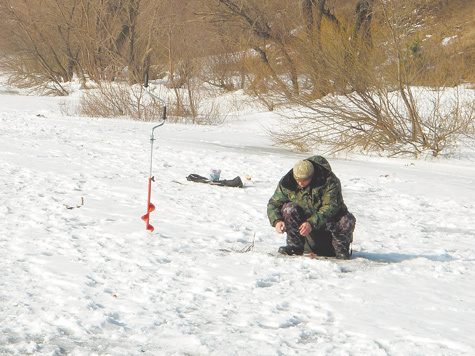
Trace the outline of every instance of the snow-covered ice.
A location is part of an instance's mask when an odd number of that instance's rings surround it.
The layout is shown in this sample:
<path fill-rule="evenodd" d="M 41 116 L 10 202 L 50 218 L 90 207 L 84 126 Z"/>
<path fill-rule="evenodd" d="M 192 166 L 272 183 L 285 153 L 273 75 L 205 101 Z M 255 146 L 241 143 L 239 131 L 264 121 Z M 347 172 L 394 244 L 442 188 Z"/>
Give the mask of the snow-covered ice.
<path fill-rule="evenodd" d="M 223 126 L 199 126 L 167 124 L 155 131 L 152 200 L 157 209 L 149 215 L 156 232 L 149 233 L 140 217 L 145 214 L 150 163 L 150 130 L 154 124 L 120 120 L 61 116 L 60 99 L 18 95 L 2 89 L 0 116 L 0 355 L 460 355 L 475 355 L 475 242 L 475 154 L 465 155 L 462 159 L 425 161 L 421 160 L 354 157 L 350 159 L 327 157 L 343 185 L 345 201 L 357 218 L 353 260 L 341 261 L 276 256 L 276 250 L 285 240 L 269 226 L 265 207 L 279 180 L 298 159 L 309 156 L 273 147 L 261 125 L 273 121 L 271 113 L 260 112 L 234 113 Z M 211 167 L 221 169 L 223 179 L 252 176 L 243 189 L 212 186 L 186 181 L 186 176 L 192 173 L 207 175 Z M 248 253 L 238 252 L 254 242 L 254 248 Z"/>

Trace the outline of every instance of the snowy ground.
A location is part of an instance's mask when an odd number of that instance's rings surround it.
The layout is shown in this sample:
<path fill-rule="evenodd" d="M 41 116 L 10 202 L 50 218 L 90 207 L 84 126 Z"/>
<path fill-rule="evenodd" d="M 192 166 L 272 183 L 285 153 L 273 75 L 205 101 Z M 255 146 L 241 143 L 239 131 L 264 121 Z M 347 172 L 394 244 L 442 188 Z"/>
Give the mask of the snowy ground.
<path fill-rule="evenodd" d="M 140 217 L 145 213 L 150 159 L 150 123 L 61 116 L 59 108 L 60 99 L 22 96 L 0 89 L 0 355 L 471 355 L 475 354 L 475 226 L 475 155 L 452 161 L 426 161 L 356 158 L 345 160 L 328 157 L 343 186 L 346 203 L 357 218 L 353 260 L 341 262 L 278 256 L 274 253 L 285 240 L 268 225 L 265 206 L 281 176 L 303 155 L 273 148 L 259 123 L 269 124 L 270 114 L 256 112 L 214 128 L 166 124 L 155 131 L 153 202 L 157 208 L 149 219 L 156 232 L 148 232 Z M 224 180 L 247 174 L 252 176 L 243 189 L 218 187 L 186 181 L 185 177 L 191 173 L 206 175 L 211 167 L 221 168 Z M 221 251 L 242 249 L 254 241 L 253 251 L 246 253 Z"/>

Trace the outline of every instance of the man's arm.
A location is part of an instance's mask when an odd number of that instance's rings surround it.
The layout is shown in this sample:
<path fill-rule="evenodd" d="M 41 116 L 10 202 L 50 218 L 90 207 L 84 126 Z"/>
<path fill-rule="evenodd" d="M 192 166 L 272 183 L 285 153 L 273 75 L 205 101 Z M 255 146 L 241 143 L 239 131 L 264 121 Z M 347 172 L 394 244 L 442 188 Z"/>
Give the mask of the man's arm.
<path fill-rule="evenodd" d="M 275 191 L 273 195 L 270 199 L 267 206 L 267 213 L 271 226 L 275 226 L 278 221 L 283 221 L 282 207 L 285 203 L 289 201 L 286 195 L 283 191 L 281 185 L 279 184 Z"/>
<path fill-rule="evenodd" d="M 329 178 L 328 184 L 323 188 L 323 194 L 321 200 L 321 205 L 317 212 L 308 218 L 307 221 L 311 224 L 313 228 L 317 230 L 323 227 L 327 223 L 331 221 L 334 216 L 338 213 L 343 205 L 343 201 L 340 180 L 335 176 Z"/>

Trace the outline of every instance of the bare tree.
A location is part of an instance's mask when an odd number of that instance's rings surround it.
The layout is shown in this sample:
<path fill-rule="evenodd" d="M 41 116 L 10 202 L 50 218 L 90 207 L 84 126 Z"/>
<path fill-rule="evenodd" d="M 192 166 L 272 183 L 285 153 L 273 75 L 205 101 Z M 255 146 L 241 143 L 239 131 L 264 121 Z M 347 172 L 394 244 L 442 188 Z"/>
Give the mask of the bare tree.
<path fill-rule="evenodd" d="M 277 86 L 287 97 L 299 92 L 298 70 L 295 61 L 295 38 L 293 34 L 296 24 L 289 22 L 289 18 L 294 20 L 293 15 L 298 7 L 296 1 L 272 1 L 250 0 L 243 1 L 225 0 L 211 1 L 206 16 L 209 21 L 217 25 L 222 29 L 228 26 L 238 29 L 239 33 L 243 35 L 241 39 L 246 38 L 248 47 L 252 49 L 259 59 L 261 65 L 265 67 L 266 72 Z M 290 85 L 288 85 L 283 75 L 287 76 L 290 80 Z M 254 78 L 259 80 L 263 77 L 259 74 Z M 248 74 L 253 70 L 249 66 L 247 70 Z"/>
<path fill-rule="evenodd" d="M 371 24 L 373 16 L 373 6 L 374 0 L 359 0 L 355 7 L 356 19 L 353 32 L 353 37 L 355 40 L 359 38 L 359 36 L 366 46 L 372 47 Z"/>
<path fill-rule="evenodd" d="M 62 83 L 69 81 L 77 71 L 79 55 L 78 47 L 73 34 L 75 30 L 73 19 L 79 11 L 80 0 L 70 0 L 66 3 L 58 0 L 46 0 L 40 4 L 21 0 L 13 2 L 9 0 L 0 0 L 0 14 L 5 20 L 0 29 L 3 35 L 3 40 L 1 44 L 5 53 L 9 53 L 8 60 L 3 62 L 6 69 L 15 74 L 14 78 L 26 84 L 37 84 L 52 83 L 56 91 L 62 94 L 68 93 Z"/>
<path fill-rule="evenodd" d="M 413 84 L 421 71 L 422 66 L 416 66 L 410 50 L 403 45 L 409 37 L 411 14 L 415 14 L 411 6 L 401 7 L 401 3 L 391 0 L 377 2 L 377 12 L 372 7 L 373 15 L 378 14 L 378 20 L 383 26 L 371 33 L 378 39 L 378 46 L 370 47 L 366 41 L 354 41 L 351 35 L 342 28 L 331 32 L 322 32 L 321 56 L 316 57 L 325 70 L 322 75 L 327 82 L 337 85 L 331 90 L 334 94 L 317 99 L 309 92 L 291 98 L 292 106 L 301 108 L 292 115 L 288 115 L 292 129 L 285 131 L 274 131 L 274 138 L 277 143 L 284 144 L 303 150 L 312 149 L 317 145 L 332 152 L 355 150 L 388 152 L 392 154 L 411 154 L 416 156 L 429 153 L 436 156 L 455 142 L 458 137 L 473 135 L 475 128 L 473 102 L 464 100 L 463 95 L 455 94 L 451 99 L 447 99 L 448 92 L 443 88 L 444 82 L 442 76 L 435 88 L 414 88 Z M 422 100 L 428 97 L 432 97 L 430 102 Z M 431 78 L 435 83 L 437 78 Z"/>

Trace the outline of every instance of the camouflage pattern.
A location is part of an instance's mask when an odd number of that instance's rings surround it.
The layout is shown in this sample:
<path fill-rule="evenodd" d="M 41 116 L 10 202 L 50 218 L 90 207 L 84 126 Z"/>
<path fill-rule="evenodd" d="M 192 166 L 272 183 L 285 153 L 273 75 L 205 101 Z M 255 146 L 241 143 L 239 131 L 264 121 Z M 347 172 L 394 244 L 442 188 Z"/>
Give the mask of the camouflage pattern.
<path fill-rule="evenodd" d="M 267 212 L 270 223 L 273 227 L 279 221 L 284 221 L 286 225 L 287 237 L 287 245 L 299 247 L 306 243 L 316 254 L 333 256 L 340 250 L 348 250 L 351 241 L 356 219 L 348 210 L 343 200 L 340 181 L 332 171 L 330 165 L 326 159 L 320 156 L 314 156 L 307 159 L 314 164 L 315 172 L 311 182 L 308 186 L 303 188 L 298 185 L 294 178 L 291 170 L 282 178 L 267 205 Z M 312 226 L 312 232 L 305 238 L 299 234 L 298 227 L 307 220 Z M 286 204 L 290 202 L 295 204 Z"/>
<path fill-rule="evenodd" d="M 332 236 L 332 244 L 335 251 L 336 256 L 342 258 L 349 258 L 349 248 L 353 240 L 353 232 L 355 228 L 356 219 L 352 213 L 348 212 L 340 218 L 338 222 L 331 222 L 327 224 L 326 229 L 331 232 Z"/>
<path fill-rule="evenodd" d="M 298 248 L 304 248 L 305 242 L 305 237 L 299 233 L 299 228 L 302 223 L 306 221 L 306 217 L 303 211 L 297 204 L 292 202 L 289 202 L 283 205 L 282 211 L 286 228 L 287 238 L 287 245 Z"/>
<path fill-rule="evenodd" d="M 287 238 L 287 246 L 291 247 L 294 251 L 302 251 L 306 250 L 311 251 L 320 256 L 336 256 L 339 258 L 349 258 L 349 247 L 353 240 L 353 233 L 356 221 L 355 217 L 349 212 L 340 217 L 338 221 L 327 223 L 323 231 L 314 230 L 306 237 L 301 235 L 299 231 L 300 225 L 306 221 L 304 211 L 295 203 L 289 202 L 283 205 L 282 211 L 286 228 Z"/>
<path fill-rule="evenodd" d="M 331 170 L 331 168 L 327 160 L 320 156 L 314 156 L 307 159 L 314 164 L 315 172 L 311 182 L 306 188 L 301 188 L 297 183 L 294 178 L 291 170 L 281 179 L 273 195 L 270 199 L 267 206 L 267 212 L 270 223 L 273 227 L 279 221 L 283 221 L 282 208 L 285 203 L 289 202 L 294 202 L 302 208 L 307 218 L 306 220 L 312 225 L 312 229 L 317 230 L 324 228 L 326 223 L 337 220 L 337 217 L 348 212 L 343 200 L 340 181 Z"/>

